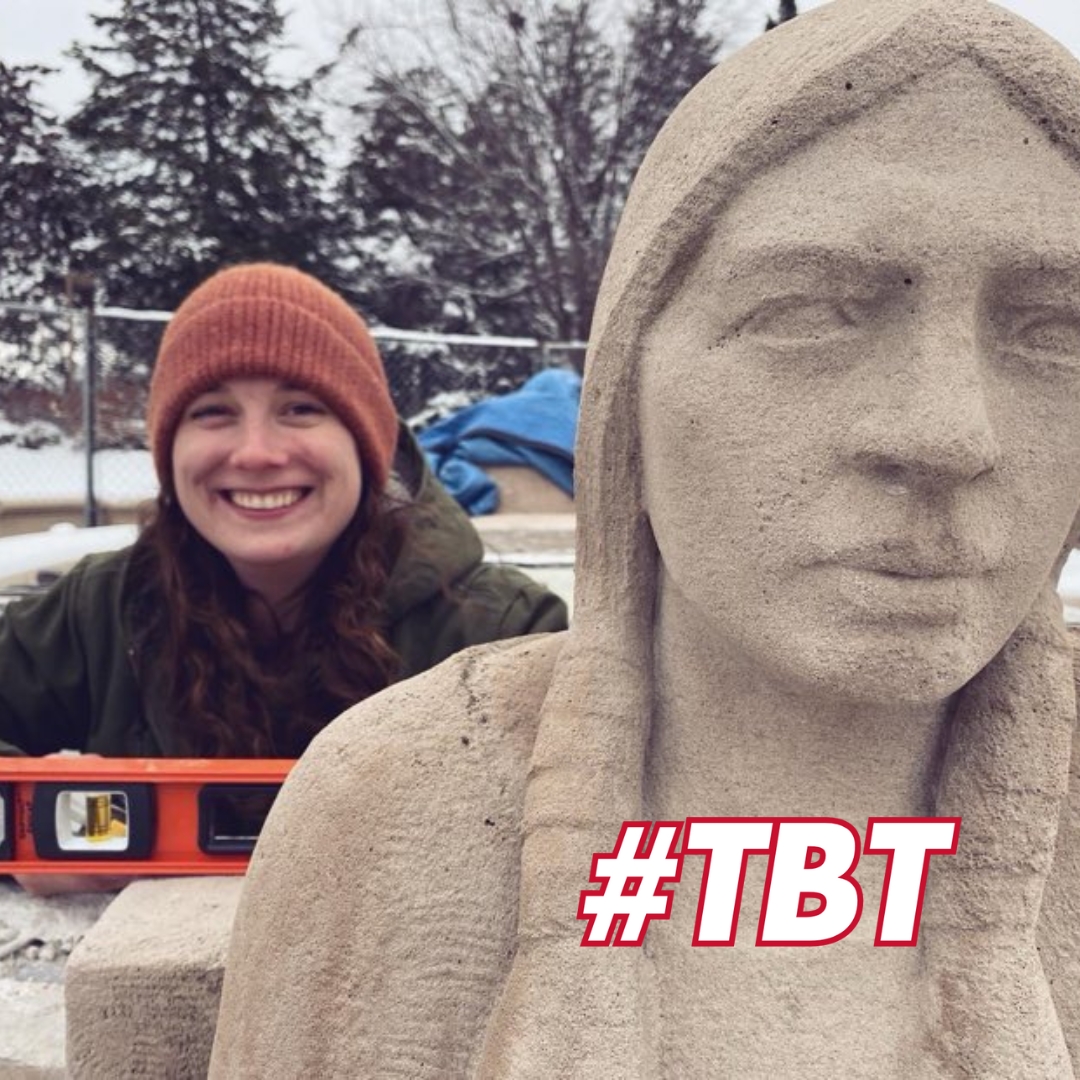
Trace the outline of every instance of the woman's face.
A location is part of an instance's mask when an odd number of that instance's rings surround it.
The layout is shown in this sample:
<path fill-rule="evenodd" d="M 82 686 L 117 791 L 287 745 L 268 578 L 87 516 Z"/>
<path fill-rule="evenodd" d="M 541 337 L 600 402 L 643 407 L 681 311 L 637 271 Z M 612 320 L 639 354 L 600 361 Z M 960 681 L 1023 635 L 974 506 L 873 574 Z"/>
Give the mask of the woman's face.
<path fill-rule="evenodd" d="M 177 500 L 186 517 L 203 538 L 223 554 L 244 584 L 268 597 L 286 596 L 308 579 L 357 510 L 362 490 L 362 472 L 355 441 L 341 421 L 315 394 L 292 384 L 269 378 L 238 378 L 225 381 L 192 401 L 183 412 L 172 447 L 172 470 Z"/>
<path fill-rule="evenodd" d="M 926 79 L 907 94 L 820 138 L 758 179 L 726 210 L 687 277 L 648 334 L 643 355 L 641 411 L 646 505 L 663 564 L 662 583 L 716 628 L 720 644 L 785 682 L 858 701 L 933 701 L 949 696 L 987 664 L 1029 610 L 1064 544 L 1080 499 L 1080 177 L 1036 127 L 1006 103 L 973 69 L 959 68 Z"/>

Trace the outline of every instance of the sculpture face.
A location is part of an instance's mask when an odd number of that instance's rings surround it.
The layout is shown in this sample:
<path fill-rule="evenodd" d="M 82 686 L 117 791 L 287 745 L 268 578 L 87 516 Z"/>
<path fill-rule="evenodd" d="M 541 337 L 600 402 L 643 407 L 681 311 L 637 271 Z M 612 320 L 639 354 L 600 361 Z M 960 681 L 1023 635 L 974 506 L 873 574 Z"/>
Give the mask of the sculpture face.
<path fill-rule="evenodd" d="M 987 664 L 1029 610 L 1062 548 L 1080 501 L 1080 174 L 971 67 L 929 77 L 906 94 L 823 136 L 757 179 L 728 208 L 647 337 L 643 352 L 641 413 L 646 504 L 663 565 L 662 583 L 699 611 L 736 655 L 788 683 L 857 701 L 933 701 L 949 696 Z"/>

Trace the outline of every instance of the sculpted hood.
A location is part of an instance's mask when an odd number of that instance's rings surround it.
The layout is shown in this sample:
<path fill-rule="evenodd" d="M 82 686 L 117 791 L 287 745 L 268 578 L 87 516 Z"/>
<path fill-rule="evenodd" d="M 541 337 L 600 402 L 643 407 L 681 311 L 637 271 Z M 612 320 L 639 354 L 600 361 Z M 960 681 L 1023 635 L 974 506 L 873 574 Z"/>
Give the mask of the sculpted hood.
<path fill-rule="evenodd" d="M 608 850 L 622 822 L 643 817 L 642 788 L 652 711 L 652 627 L 657 555 L 642 496 L 642 453 L 638 427 L 641 347 L 647 331 L 693 264 L 695 253 L 725 208 L 754 178 L 821 134 L 874 108 L 904 86 L 959 64 L 973 65 L 1071 162 L 1080 160 L 1080 67 L 1066 50 L 1023 20 L 983 0 L 836 0 L 769 33 L 715 69 L 681 103 L 655 140 L 635 180 L 602 282 L 587 359 L 576 458 L 577 553 L 574 621 L 544 708 L 533 757 L 524 827 L 519 944 L 487 1061 L 540 1059 L 544 1026 L 581 1014 L 580 1000 L 588 999 L 592 1033 L 571 1023 L 563 1030 L 570 1057 L 601 1061 L 611 1075 L 654 1075 L 649 1037 L 620 1040 L 610 1033 L 649 1031 L 649 974 L 636 950 L 582 951 L 574 901 L 593 852 Z M 949 927 L 1010 924 L 1016 910 L 1036 908 L 1053 848 L 1075 713 L 1070 660 L 1051 579 L 1036 608 L 997 657 L 956 699 L 938 788 L 936 814 L 964 816 L 964 839 L 925 914 L 931 967 L 942 971 L 960 963 L 948 946 Z M 990 1040 L 982 1015 L 1019 1014 L 1000 986 L 951 1005 L 970 1020 L 970 1044 L 954 1033 L 944 1056 L 1016 1055 L 1024 1041 L 1005 1032 Z M 1031 854 L 1026 871 L 1013 873 L 1017 849 Z M 544 978 L 551 984 L 544 995 L 528 990 Z"/>

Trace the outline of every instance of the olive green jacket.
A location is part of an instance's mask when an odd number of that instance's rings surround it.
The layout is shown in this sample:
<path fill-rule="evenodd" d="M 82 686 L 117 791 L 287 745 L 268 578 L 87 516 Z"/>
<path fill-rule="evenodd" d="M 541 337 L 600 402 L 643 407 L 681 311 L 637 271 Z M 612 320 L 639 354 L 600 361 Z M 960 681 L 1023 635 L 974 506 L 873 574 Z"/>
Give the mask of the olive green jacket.
<path fill-rule="evenodd" d="M 86 558 L 45 593 L 9 604 L 0 615 L 0 753 L 46 754 L 65 748 L 111 756 L 178 756 L 177 723 L 161 693 L 162 678 L 153 676 L 155 657 L 139 644 L 129 570 L 131 549 Z M 560 599 L 513 567 L 482 564 L 483 544 L 468 518 L 424 466 L 412 439 L 403 435 L 395 465 L 397 477 L 413 500 L 408 536 L 392 572 L 385 599 L 389 641 L 400 657 L 400 680 L 426 670 L 467 646 L 525 634 L 564 629 L 567 609 Z"/>

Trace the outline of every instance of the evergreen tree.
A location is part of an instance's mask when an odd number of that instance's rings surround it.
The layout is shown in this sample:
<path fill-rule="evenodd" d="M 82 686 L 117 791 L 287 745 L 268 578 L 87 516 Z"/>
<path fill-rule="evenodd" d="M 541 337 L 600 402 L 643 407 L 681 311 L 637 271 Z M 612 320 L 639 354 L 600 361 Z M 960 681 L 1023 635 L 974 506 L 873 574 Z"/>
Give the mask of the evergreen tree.
<path fill-rule="evenodd" d="M 445 104 L 455 99 L 450 85 L 437 70 L 416 68 L 394 78 L 376 77 L 372 84 L 364 135 L 358 140 L 353 161 L 344 171 L 339 184 L 340 203 L 352 215 L 351 232 L 361 239 L 354 251 L 353 295 L 367 311 L 391 326 L 435 328 L 453 331 L 466 329 L 454 315 L 453 303 L 436 277 L 433 237 L 465 194 L 460 187 L 464 169 L 458 159 L 463 150 L 458 122 Z"/>
<path fill-rule="evenodd" d="M 0 62 L 0 293 L 0 301 L 37 304 L 55 302 L 62 293 L 72 245 L 80 231 L 79 179 L 72 162 L 58 121 L 35 96 L 36 83 L 48 70 L 37 66 L 10 66 Z M 48 386 L 53 393 L 66 387 L 71 370 L 72 343 L 70 321 L 0 308 L 0 412 L 15 419 L 28 387 Z"/>
<path fill-rule="evenodd" d="M 9 66 L 0 61 L 0 207 L 0 300 L 39 300 L 55 293 L 67 267 L 69 249 L 80 229 L 77 175 L 66 147 L 59 122 L 35 97 L 35 84 L 48 70 L 37 66 Z"/>
<path fill-rule="evenodd" d="M 273 76 L 270 65 L 284 26 L 273 0 L 119 0 L 118 14 L 92 16 L 104 43 L 76 46 L 73 52 L 91 80 L 91 94 L 69 124 L 92 172 L 93 236 L 86 259 L 98 276 L 104 301 L 134 307 L 171 308 L 199 281 L 224 263 L 265 258 L 286 262 L 333 280 L 331 257 L 340 238 L 340 223 L 327 198 L 325 167 L 320 155 L 323 132 L 310 104 L 311 82 L 289 85 Z"/>
<path fill-rule="evenodd" d="M 627 62 L 629 79 L 626 116 L 627 141 L 626 154 L 628 165 L 635 170 L 664 122 L 688 91 L 709 72 L 716 62 L 721 42 L 702 27 L 709 0 L 648 0 L 643 8 L 629 15 L 628 22 L 631 33 Z"/>
<path fill-rule="evenodd" d="M 630 15 L 623 33 L 602 32 L 594 0 L 566 0 L 562 2 L 487 0 L 480 33 L 453 4 L 456 50 L 451 62 L 378 77 L 356 112 L 364 128 L 343 183 L 347 200 L 365 208 L 359 225 L 369 259 L 381 269 L 383 287 L 363 299 L 380 317 L 397 325 L 531 335 L 552 339 L 586 338 L 599 280 L 618 216 L 642 153 L 674 104 L 713 64 L 720 43 L 701 28 L 704 0 L 648 0 Z"/>
<path fill-rule="evenodd" d="M 765 29 L 766 32 L 776 28 L 779 25 L 794 18 L 798 14 L 796 0 L 780 0 L 779 12 L 776 21 L 768 15 Z"/>

